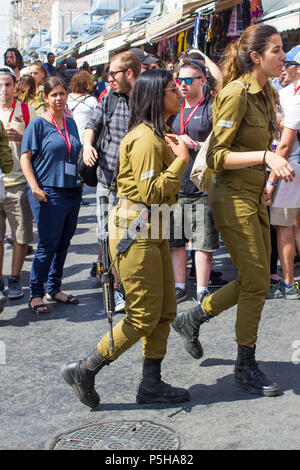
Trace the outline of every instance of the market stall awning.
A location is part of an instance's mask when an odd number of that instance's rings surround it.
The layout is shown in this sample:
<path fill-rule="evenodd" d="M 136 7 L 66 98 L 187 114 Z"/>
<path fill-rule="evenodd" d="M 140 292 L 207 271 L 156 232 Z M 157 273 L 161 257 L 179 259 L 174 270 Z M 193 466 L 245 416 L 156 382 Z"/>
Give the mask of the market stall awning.
<path fill-rule="evenodd" d="M 280 32 L 296 29 L 300 28 L 300 1 L 284 8 L 278 9 L 280 10 L 270 12 L 259 19 L 259 21 L 269 25 L 273 26 Z"/>
<path fill-rule="evenodd" d="M 81 54 L 89 50 L 90 50 L 94 49 L 103 45 L 103 36 L 102 34 L 96 37 L 92 38 L 91 39 L 91 40 L 83 44 L 80 47 L 78 51 L 79 54 Z"/>
<path fill-rule="evenodd" d="M 243 0 L 217 0 L 216 4 L 215 5 L 215 11 L 218 12 L 231 8 L 240 3 L 243 3 Z"/>
<path fill-rule="evenodd" d="M 108 63 L 110 59 L 110 52 L 115 51 L 125 46 L 127 42 L 126 40 L 127 34 L 122 35 L 108 39 L 104 43 L 104 47 L 92 53 L 81 58 L 77 59 L 77 66 L 80 67 L 85 60 L 90 66 L 95 66 L 101 64 Z"/>
<path fill-rule="evenodd" d="M 47 35 L 47 31 L 40 31 L 34 35 L 30 43 L 29 50 L 36 50 L 43 46 L 45 39 Z"/>

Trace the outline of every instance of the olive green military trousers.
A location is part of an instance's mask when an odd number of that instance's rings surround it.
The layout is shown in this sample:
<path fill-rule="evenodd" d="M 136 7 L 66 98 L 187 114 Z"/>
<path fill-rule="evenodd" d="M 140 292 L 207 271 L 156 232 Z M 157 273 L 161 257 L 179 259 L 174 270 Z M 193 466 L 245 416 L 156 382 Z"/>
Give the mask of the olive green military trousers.
<path fill-rule="evenodd" d="M 142 352 L 144 358 L 161 359 L 166 355 L 167 342 L 170 331 L 170 324 L 175 319 L 177 307 L 172 263 L 168 240 L 157 240 L 137 239 L 125 254 L 120 255 L 117 259 L 115 265 L 126 295 L 126 303 L 125 308 L 126 316 L 113 327 L 114 351 L 109 349 L 109 334 L 107 333 L 97 345 L 97 349 L 102 356 L 111 361 L 116 359 L 142 337 Z M 112 260 L 117 252 L 116 248 L 119 239 L 110 239 L 110 251 Z"/>
<path fill-rule="evenodd" d="M 270 280 L 270 257 L 271 249 L 269 220 L 265 203 L 263 190 L 264 184 L 264 175 L 254 170 L 248 169 L 240 174 L 240 178 L 237 184 L 228 180 L 228 184 L 214 184 L 209 192 L 209 198 L 210 206 L 214 216 L 215 224 L 221 235 L 224 243 L 238 272 L 238 279 L 228 284 L 204 299 L 202 305 L 207 314 L 215 316 L 237 304 L 237 312 L 235 328 L 236 332 L 236 340 L 239 345 L 248 345 L 256 342 L 261 314 L 269 288 Z"/>

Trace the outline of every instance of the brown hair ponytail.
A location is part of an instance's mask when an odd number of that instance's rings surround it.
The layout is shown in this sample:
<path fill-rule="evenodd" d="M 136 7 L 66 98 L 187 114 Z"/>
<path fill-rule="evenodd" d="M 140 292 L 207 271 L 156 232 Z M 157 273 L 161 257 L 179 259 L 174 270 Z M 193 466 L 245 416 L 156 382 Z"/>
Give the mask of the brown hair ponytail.
<path fill-rule="evenodd" d="M 223 87 L 232 81 L 236 79 L 242 74 L 240 62 L 238 52 L 239 45 L 239 41 L 235 41 L 230 43 L 225 49 L 224 57 L 224 61 L 222 65 L 223 81 Z"/>
<path fill-rule="evenodd" d="M 260 56 L 264 54 L 270 36 L 278 33 L 275 27 L 263 24 L 256 24 L 248 27 L 242 35 L 239 41 L 229 44 L 225 51 L 225 57 L 222 68 L 223 74 L 223 86 L 236 79 L 242 74 L 251 72 L 254 64 L 251 57 L 251 52 L 256 51 Z"/>

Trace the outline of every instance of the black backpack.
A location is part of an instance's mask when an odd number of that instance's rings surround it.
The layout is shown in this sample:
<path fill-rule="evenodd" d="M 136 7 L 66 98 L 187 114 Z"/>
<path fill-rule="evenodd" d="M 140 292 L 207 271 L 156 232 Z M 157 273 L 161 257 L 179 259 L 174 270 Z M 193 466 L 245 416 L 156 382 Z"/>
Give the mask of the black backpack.
<path fill-rule="evenodd" d="M 108 97 L 107 112 L 105 118 L 105 122 L 99 132 L 95 134 L 93 146 L 96 150 L 98 154 L 98 158 L 99 160 L 99 154 L 101 147 L 101 145 L 107 133 L 108 127 L 117 105 L 118 99 L 118 95 L 111 90 Z M 79 175 L 85 184 L 92 187 L 96 187 L 98 182 L 97 176 L 98 159 L 91 168 L 84 163 L 83 156 L 83 147 L 82 147 L 79 154 L 78 158 L 77 171 Z"/>

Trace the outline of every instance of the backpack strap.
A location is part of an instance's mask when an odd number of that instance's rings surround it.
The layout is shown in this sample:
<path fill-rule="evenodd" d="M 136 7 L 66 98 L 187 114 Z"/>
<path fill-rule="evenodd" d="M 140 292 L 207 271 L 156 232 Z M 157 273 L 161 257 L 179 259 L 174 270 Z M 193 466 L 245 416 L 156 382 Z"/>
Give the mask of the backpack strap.
<path fill-rule="evenodd" d="M 27 127 L 30 121 L 30 115 L 29 111 L 28 104 L 21 102 L 21 109 L 23 117 L 25 123 L 25 127 Z"/>
<path fill-rule="evenodd" d="M 111 119 L 114 113 L 119 99 L 119 95 L 114 92 L 112 89 L 109 93 L 108 97 L 107 106 L 107 110 L 105 114 L 105 120 L 99 135 L 95 140 L 96 140 L 96 148 L 98 152 L 101 147 L 101 145 L 104 140 L 106 136 Z"/>

